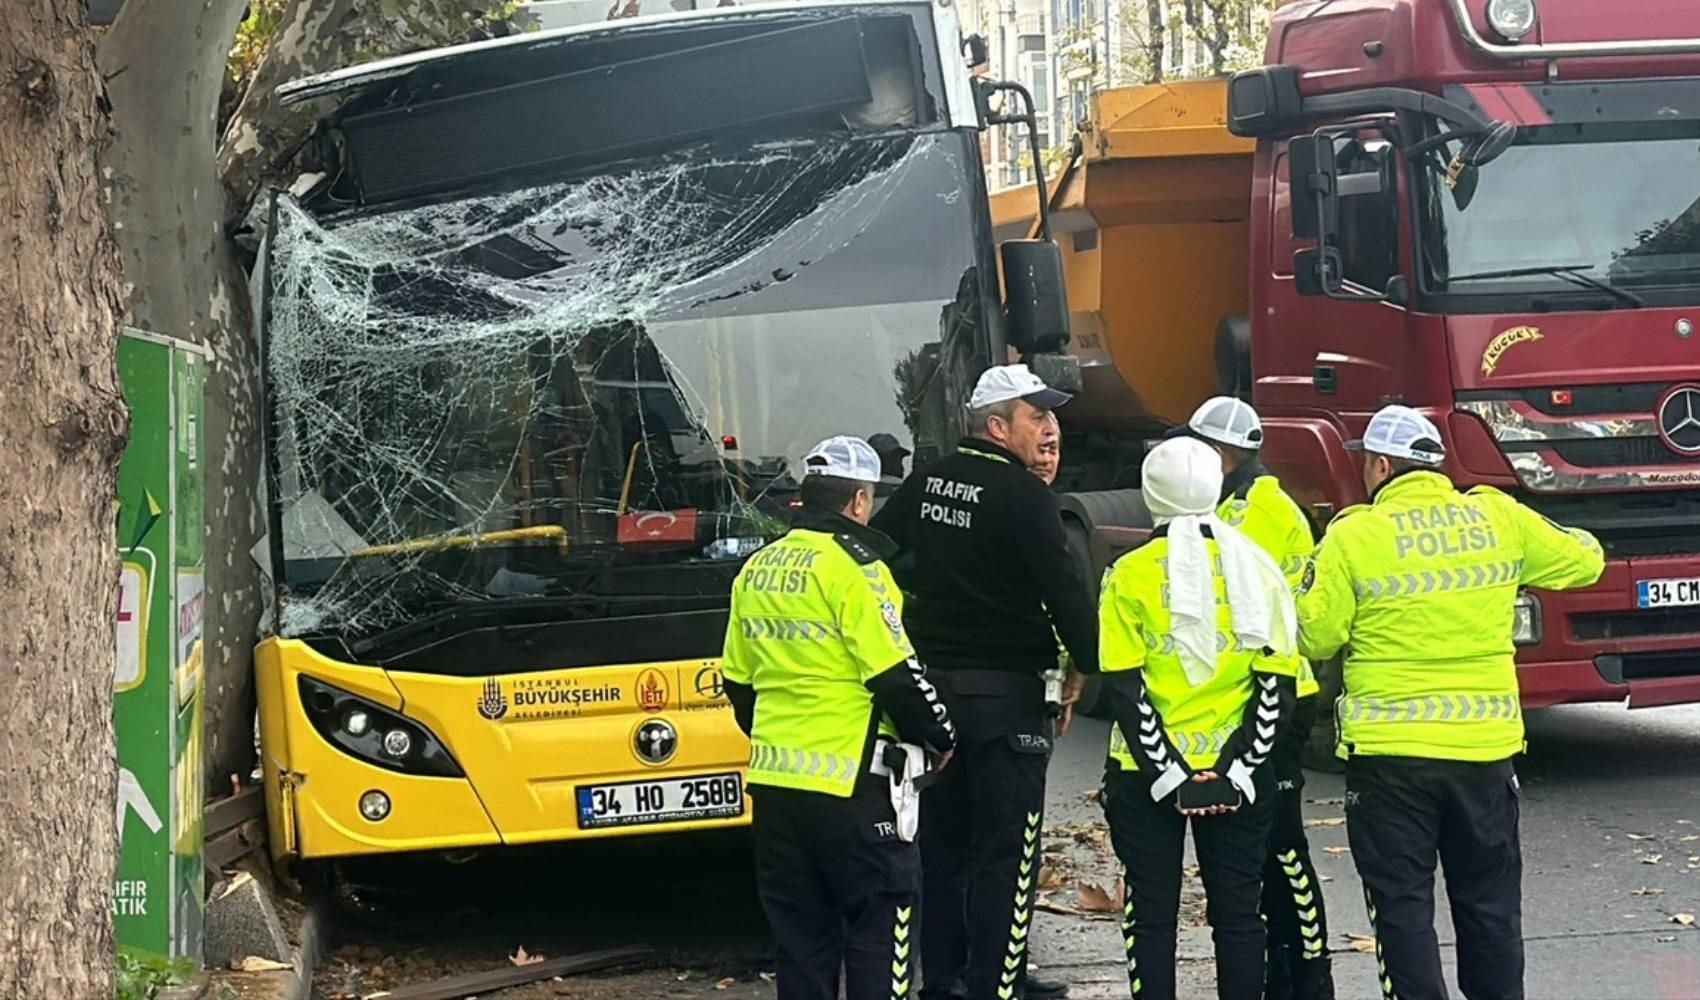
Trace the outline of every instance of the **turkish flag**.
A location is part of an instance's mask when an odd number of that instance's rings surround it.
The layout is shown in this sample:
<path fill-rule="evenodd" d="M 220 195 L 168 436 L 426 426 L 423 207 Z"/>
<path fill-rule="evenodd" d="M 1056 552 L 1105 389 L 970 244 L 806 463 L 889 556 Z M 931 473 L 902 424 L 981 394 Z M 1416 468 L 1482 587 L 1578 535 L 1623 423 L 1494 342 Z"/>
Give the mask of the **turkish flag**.
<path fill-rule="evenodd" d="M 673 546 L 695 544 L 697 536 L 697 511 L 692 509 L 669 511 L 634 512 L 619 517 L 617 525 L 617 542 L 623 546 Z"/>

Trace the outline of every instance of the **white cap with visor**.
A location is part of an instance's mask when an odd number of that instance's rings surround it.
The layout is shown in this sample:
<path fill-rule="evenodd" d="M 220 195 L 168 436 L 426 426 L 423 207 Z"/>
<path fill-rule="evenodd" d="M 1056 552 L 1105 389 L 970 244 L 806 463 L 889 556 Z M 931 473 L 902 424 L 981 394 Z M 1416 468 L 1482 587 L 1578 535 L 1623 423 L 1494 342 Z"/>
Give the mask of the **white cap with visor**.
<path fill-rule="evenodd" d="M 820 442 L 804 458 L 804 476 L 829 476 L 869 484 L 878 484 L 881 479 L 881 461 L 878 454 L 869 443 L 859 437 L 849 436 L 835 436 Z"/>
<path fill-rule="evenodd" d="M 1363 438 L 1346 443 L 1348 449 L 1410 461 L 1427 466 L 1440 466 L 1445 458 L 1445 450 L 1439 430 L 1431 420 L 1416 410 L 1403 405 L 1389 405 L 1373 415 Z"/>

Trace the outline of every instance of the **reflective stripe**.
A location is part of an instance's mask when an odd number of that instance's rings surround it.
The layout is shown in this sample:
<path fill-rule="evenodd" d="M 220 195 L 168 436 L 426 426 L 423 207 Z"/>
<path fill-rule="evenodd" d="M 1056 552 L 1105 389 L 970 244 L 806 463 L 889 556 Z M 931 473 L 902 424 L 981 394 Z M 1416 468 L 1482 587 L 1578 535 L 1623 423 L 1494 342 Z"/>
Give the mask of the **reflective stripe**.
<path fill-rule="evenodd" d="M 1032 895 L 1038 872 L 1039 839 L 1042 817 L 1042 812 L 1027 813 L 1022 857 L 1015 886 L 1013 917 L 1010 934 L 998 991 L 998 1000 L 1014 1000 L 1024 969 L 1028 938 L 1033 914 Z"/>
<path fill-rule="evenodd" d="M 1379 984 L 1382 990 L 1383 1000 L 1397 1000 L 1393 980 L 1387 968 L 1382 941 L 1382 929 L 1379 924 L 1377 909 L 1368 887 L 1364 886 L 1364 896 L 1368 915 L 1374 937 L 1374 944 Z"/>
<path fill-rule="evenodd" d="M 1168 730 L 1167 735 L 1175 750 L 1184 755 L 1199 755 L 1220 753 L 1235 729 L 1230 728 L 1216 731 L 1184 731 Z M 1131 751 L 1120 726 L 1112 727 L 1109 744 L 1109 754 L 1131 757 Z M 1167 755 L 1159 752 L 1163 748 L 1153 720 L 1148 743 L 1148 754 L 1162 763 Z"/>
<path fill-rule="evenodd" d="M 892 1000 L 909 1000 L 911 993 L 911 953 L 912 947 L 910 927 L 913 906 L 902 906 L 895 909 L 891 995 Z"/>
<path fill-rule="evenodd" d="M 1398 700 L 1345 696 L 1339 703 L 1339 719 L 1344 722 L 1418 722 L 1460 720 L 1517 719 L 1522 716 L 1518 695 L 1478 695 L 1436 695 L 1415 699 Z"/>
<path fill-rule="evenodd" d="M 1149 653 L 1158 654 L 1174 655 L 1178 653 L 1178 645 L 1172 633 L 1144 632 L 1143 637 Z M 1217 654 L 1224 654 L 1230 652 L 1245 652 L 1252 651 L 1252 647 L 1247 647 L 1237 636 L 1233 636 L 1217 631 L 1215 644 Z"/>
<path fill-rule="evenodd" d="M 817 641 L 840 636 L 838 629 L 829 623 L 807 620 L 764 617 L 745 617 L 740 619 L 744 638 L 748 640 L 794 640 Z"/>
<path fill-rule="evenodd" d="M 857 759 L 815 750 L 800 750 L 757 743 L 752 745 L 749 767 L 752 777 L 759 774 L 782 774 L 823 779 L 829 782 L 853 780 L 858 771 Z"/>
<path fill-rule="evenodd" d="M 967 446 L 959 446 L 957 451 L 960 455 L 984 459 L 1008 465 L 1015 464 L 1003 456 L 971 448 Z"/>
<path fill-rule="evenodd" d="M 1139 974 L 1136 951 L 1137 940 L 1135 930 L 1135 921 L 1131 883 L 1124 872 L 1124 889 L 1126 896 L 1123 910 L 1121 926 L 1126 956 L 1126 967 L 1132 1000 L 1142 1000 L 1142 982 Z"/>
<path fill-rule="evenodd" d="M 1324 940 L 1321 926 L 1322 902 L 1319 896 L 1319 889 L 1306 868 L 1306 861 L 1294 849 L 1275 855 L 1288 882 L 1302 940 L 1304 960 L 1315 960 L 1324 957 Z"/>
<path fill-rule="evenodd" d="M 1358 600 L 1363 600 L 1482 588 L 1516 583 L 1520 579 L 1522 565 L 1521 561 L 1486 564 L 1451 570 L 1428 571 L 1354 580 L 1353 587 Z"/>

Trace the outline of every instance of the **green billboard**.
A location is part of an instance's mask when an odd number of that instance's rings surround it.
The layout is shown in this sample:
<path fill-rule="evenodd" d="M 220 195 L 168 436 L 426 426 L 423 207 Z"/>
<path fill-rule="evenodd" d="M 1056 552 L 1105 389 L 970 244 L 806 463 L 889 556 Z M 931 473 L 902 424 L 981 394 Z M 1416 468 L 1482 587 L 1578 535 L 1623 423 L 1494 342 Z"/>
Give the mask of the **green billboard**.
<path fill-rule="evenodd" d="M 117 535 L 121 565 L 116 617 L 115 720 L 119 772 L 117 804 L 120 856 L 113 903 L 116 936 L 121 945 L 163 955 L 199 960 L 203 923 L 202 826 L 202 620 L 204 608 L 202 414 L 206 361 L 201 347 L 136 330 L 126 330 L 118 349 L 119 374 L 131 416 L 131 438 L 119 466 Z"/>

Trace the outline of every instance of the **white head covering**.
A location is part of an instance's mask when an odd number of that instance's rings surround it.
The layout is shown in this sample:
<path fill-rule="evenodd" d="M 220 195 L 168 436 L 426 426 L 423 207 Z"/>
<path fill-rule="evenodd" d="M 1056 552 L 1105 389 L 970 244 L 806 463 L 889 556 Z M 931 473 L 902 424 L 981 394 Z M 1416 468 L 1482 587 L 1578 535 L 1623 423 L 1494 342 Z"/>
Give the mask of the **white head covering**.
<path fill-rule="evenodd" d="M 1217 604 L 1210 556 L 1201 528 L 1206 524 L 1217 542 L 1234 636 L 1246 649 L 1270 648 L 1282 656 L 1293 652 L 1296 624 L 1291 592 L 1276 563 L 1254 543 L 1215 516 L 1223 479 L 1220 457 L 1207 444 L 1189 437 L 1166 440 L 1149 452 L 1142 466 L 1142 492 L 1148 509 L 1159 525 L 1167 524 L 1169 609 L 1179 657 L 1189 681 L 1196 687 L 1214 676 L 1217 666 Z"/>

